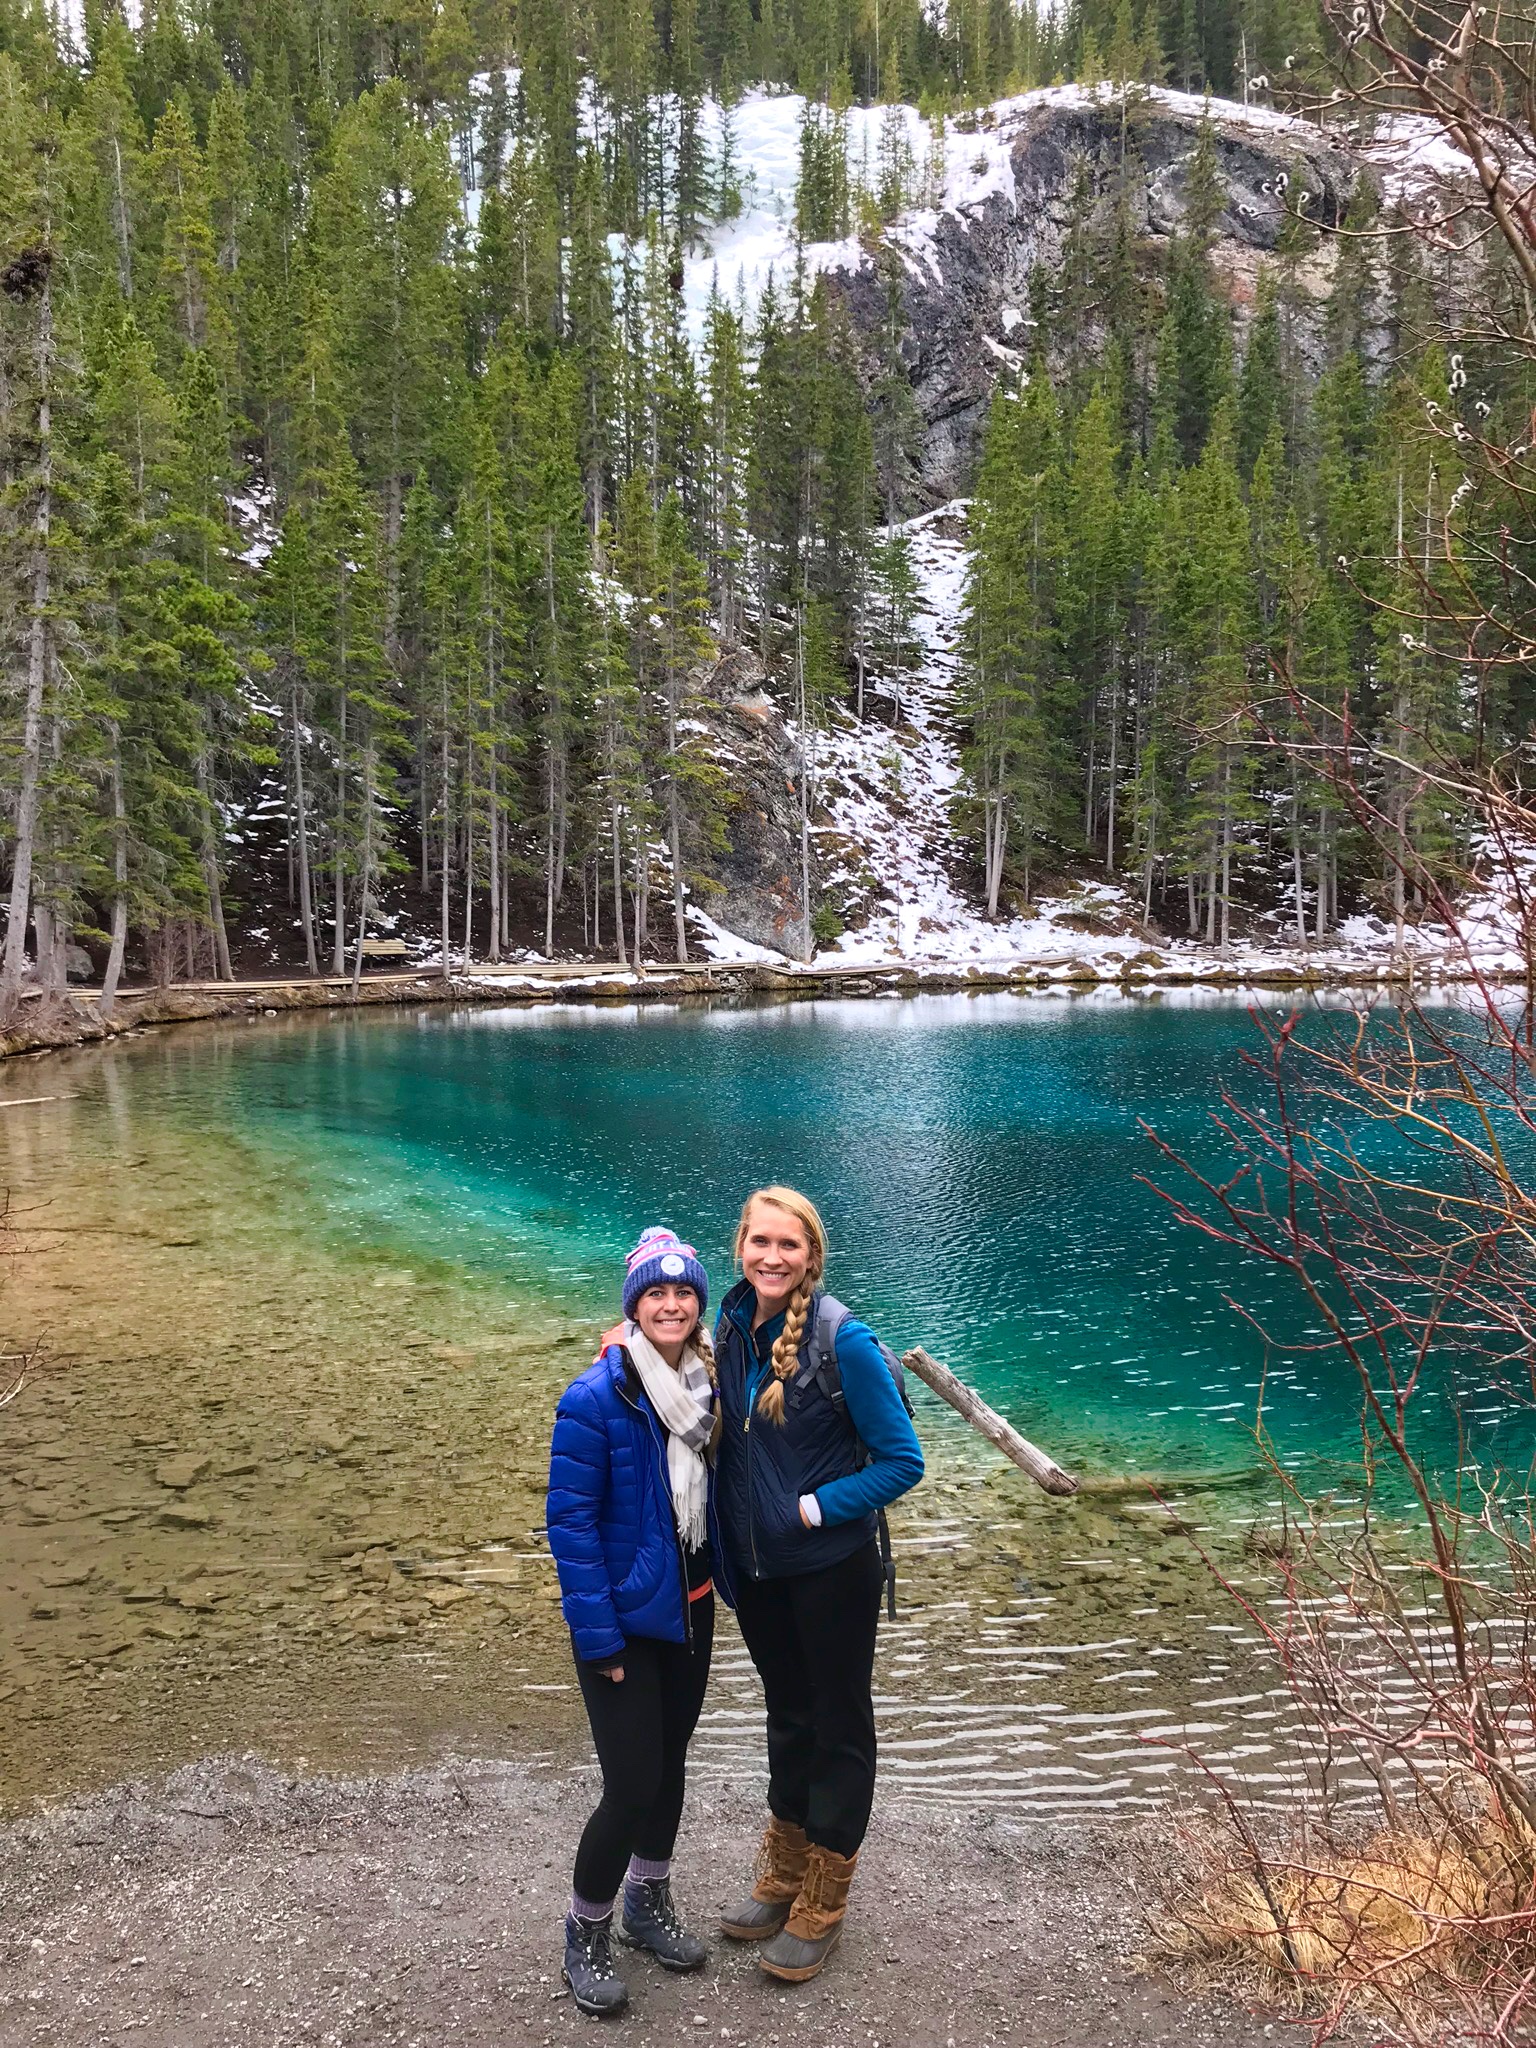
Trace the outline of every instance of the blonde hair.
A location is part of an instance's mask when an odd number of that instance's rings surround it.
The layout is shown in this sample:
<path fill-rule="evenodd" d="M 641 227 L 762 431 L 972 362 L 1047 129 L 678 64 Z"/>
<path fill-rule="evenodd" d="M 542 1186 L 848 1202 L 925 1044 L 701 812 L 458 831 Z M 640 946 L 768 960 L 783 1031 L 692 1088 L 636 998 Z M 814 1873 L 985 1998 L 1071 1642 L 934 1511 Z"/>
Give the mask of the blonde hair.
<path fill-rule="evenodd" d="M 718 1387 L 716 1363 L 711 1339 L 705 1327 L 702 1314 L 686 1342 L 686 1347 L 695 1351 L 705 1368 L 711 1388 Z"/>
<path fill-rule="evenodd" d="M 740 1264 L 754 1204 L 761 1202 L 784 1211 L 799 1223 L 805 1234 L 810 1254 L 806 1274 L 790 1298 L 782 1331 L 773 1346 L 771 1357 L 773 1376 L 764 1386 L 756 1404 L 759 1412 L 782 1427 L 784 1419 L 784 1382 L 795 1372 L 809 1305 L 824 1272 L 827 1250 L 826 1230 L 816 1207 L 806 1196 L 787 1186 L 775 1184 L 754 1191 L 743 1205 L 734 1244 L 735 1259 Z"/>

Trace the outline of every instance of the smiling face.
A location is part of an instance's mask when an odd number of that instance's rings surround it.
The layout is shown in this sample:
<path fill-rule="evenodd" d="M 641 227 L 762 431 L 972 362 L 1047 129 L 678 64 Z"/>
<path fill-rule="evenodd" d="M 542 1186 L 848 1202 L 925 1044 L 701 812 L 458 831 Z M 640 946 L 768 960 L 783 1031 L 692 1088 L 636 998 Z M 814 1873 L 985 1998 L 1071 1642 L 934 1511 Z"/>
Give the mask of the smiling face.
<path fill-rule="evenodd" d="M 687 1341 L 699 1319 L 700 1309 L 698 1294 L 687 1284 L 664 1282 L 646 1289 L 635 1303 L 634 1320 L 642 1333 L 671 1366 L 678 1366 Z"/>
<path fill-rule="evenodd" d="M 742 1230 L 739 1253 L 743 1274 L 756 1293 L 759 1313 L 764 1320 L 785 1308 L 797 1288 L 806 1280 L 813 1256 L 812 1240 L 805 1225 L 792 1213 L 759 1197 L 752 1202 Z"/>

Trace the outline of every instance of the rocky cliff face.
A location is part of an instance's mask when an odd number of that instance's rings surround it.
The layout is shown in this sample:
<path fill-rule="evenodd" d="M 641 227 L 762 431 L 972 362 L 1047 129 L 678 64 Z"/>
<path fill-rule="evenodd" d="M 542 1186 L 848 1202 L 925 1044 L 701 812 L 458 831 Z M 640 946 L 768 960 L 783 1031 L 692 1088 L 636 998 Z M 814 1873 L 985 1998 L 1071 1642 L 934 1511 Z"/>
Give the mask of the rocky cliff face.
<path fill-rule="evenodd" d="M 1204 103 L 1187 95 L 1159 92 L 1128 106 L 1068 88 L 1036 93 L 983 112 L 972 131 L 950 133 L 950 156 L 1004 142 L 1012 190 L 996 189 L 966 206 L 906 216 L 889 233 L 906 267 L 907 364 L 925 427 L 917 481 L 924 504 L 935 505 L 969 490 L 981 432 L 1001 365 L 1020 361 L 1033 270 L 1053 276 L 1059 269 L 1077 166 L 1085 167 L 1094 199 L 1107 203 L 1123 185 L 1149 271 L 1160 247 L 1184 224 L 1190 171 L 1198 144 Z M 1326 227 L 1340 222 L 1358 181 L 1358 169 L 1317 127 L 1263 110 L 1212 102 L 1219 179 L 1225 196 L 1213 259 L 1241 327 L 1253 303 L 1260 264 L 1277 246 L 1286 208 L 1303 191 L 1308 218 Z M 883 290 L 871 261 L 830 275 L 863 332 L 874 334 L 884 322 Z M 1316 301 L 1326 292 L 1335 246 L 1325 240 L 1303 268 L 1302 289 Z"/>
<path fill-rule="evenodd" d="M 705 866 L 712 888 L 695 899 L 715 922 L 746 942 L 800 958 L 804 947 L 800 892 L 799 759 L 758 657 L 740 649 L 721 658 L 709 683 L 714 757 L 727 771 L 735 803 L 727 822 L 728 849 Z"/>
<path fill-rule="evenodd" d="M 1127 106 L 1073 87 L 1041 91 L 981 112 L 969 130 L 951 129 L 947 152 L 977 196 L 904 217 L 888 232 L 905 265 L 906 364 L 924 425 L 916 486 L 925 507 L 945 505 L 969 492 L 988 409 L 1001 369 L 1023 363 L 1033 274 L 1058 275 L 1080 166 L 1096 204 L 1125 193 L 1145 274 L 1158 277 L 1166 242 L 1183 227 L 1205 103 L 1161 90 Z M 948 801 L 958 773 L 950 698 L 965 561 L 962 508 L 914 524 L 923 589 L 924 663 L 896 728 L 842 726 L 820 739 L 818 840 L 828 890 L 850 917 L 903 953 L 929 928 L 957 930 L 975 915 L 962 884 Z M 799 882 L 798 756 L 769 677 L 754 656 L 737 652 L 720 661 L 713 679 L 715 745 L 739 798 L 728 826 L 730 849 L 711 870 L 718 891 L 703 904 L 717 923 L 742 938 L 798 958 L 803 945 Z M 1339 224 L 1357 187 L 1359 168 L 1315 125 L 1215 101 L 1210 106 L 1222 203 L 1212 260 L 1242 332 L 1255 302 L 1260 267 L 1276 249 L 1289 205 L 1304 192 L 1306 216 L 1323 227 Z M 828 267 L 827 285 L 843 294 L 856 325 L 870 337 L 885 327 L 885 286 L 870 256 L 850 267 Z M 1338 245 L 1325 236 L 1298 269 L 1303 351 L 1317 334 Z"/>

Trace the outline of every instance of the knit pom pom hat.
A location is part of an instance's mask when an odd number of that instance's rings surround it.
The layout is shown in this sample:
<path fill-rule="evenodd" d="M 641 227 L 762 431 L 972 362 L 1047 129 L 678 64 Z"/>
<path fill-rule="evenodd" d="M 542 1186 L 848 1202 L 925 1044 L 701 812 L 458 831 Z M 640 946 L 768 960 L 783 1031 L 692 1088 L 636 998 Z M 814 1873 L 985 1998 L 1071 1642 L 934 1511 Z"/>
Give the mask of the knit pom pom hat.
<path fill-rule="evenodd" d="M 707 1276 L 694 1247 L 681 1241 L 674 1232 L 663 1226 L 654 1226 L 644 1231 L 626 1260 L 626 1275 L 622 1295 L 623 1314 L 632 1321 L 636 1302 L 649 1287 L 669 1283 L 691 1287 L 698 1296 L 701 1316 L 707 1306 L 708 1296 Z"/>

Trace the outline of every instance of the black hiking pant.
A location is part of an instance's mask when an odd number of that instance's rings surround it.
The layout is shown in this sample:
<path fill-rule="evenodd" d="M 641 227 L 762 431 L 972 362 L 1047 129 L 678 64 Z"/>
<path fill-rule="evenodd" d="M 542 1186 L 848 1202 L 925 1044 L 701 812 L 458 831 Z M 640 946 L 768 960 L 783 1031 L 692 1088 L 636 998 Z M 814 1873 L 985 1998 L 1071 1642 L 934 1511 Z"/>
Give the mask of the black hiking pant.
<path fill-rule="evenodd" d="M 863 1842 L 872 1805 L 877 1751 L 872 1682 L 877 1623 L 885 1580 L 877 1546 L 873 1540 L 847 1558 L 820 1571 L 779 1578 L 739 1582 L 736 1616 L 766 1696 L 770 1810 L 782 1820 L 802 1826 L 811 1842 L 845 1858 L 854 1854 Z"/>
<path fill-rule="evenodd" d="M 618 1683 L 577 1660 L 577 1673 L 603 1777 L 602 1796 L 585 1827 L 576 1855 L 573 1884 L 577 1897 L 596 1903 L 615 1898 L 632 1854 L 646 1860 L 666 1860 L 673 1852 L 684 1795 L 686 1752 L 701 1710 L 711 1662 L 715 1598 L 710 1592 L 690 1603 L 692 1643 L 675 1644 L 648 1638 L 626 1639 L 622 1661 L 625 1677 Z"/>

